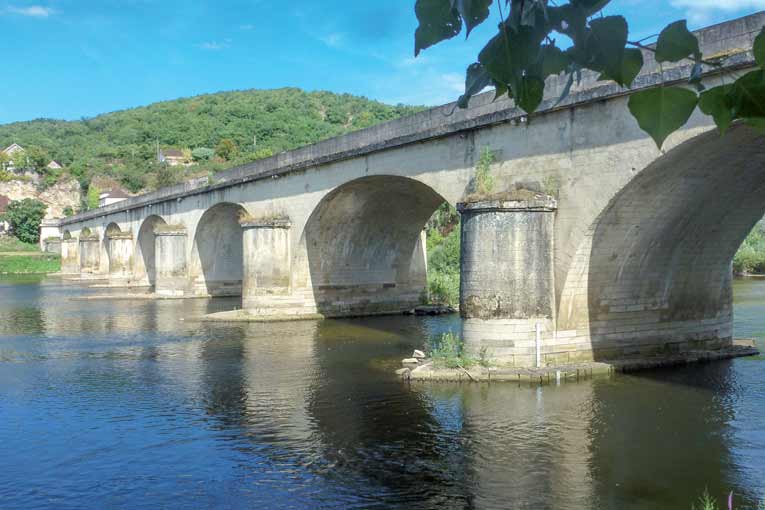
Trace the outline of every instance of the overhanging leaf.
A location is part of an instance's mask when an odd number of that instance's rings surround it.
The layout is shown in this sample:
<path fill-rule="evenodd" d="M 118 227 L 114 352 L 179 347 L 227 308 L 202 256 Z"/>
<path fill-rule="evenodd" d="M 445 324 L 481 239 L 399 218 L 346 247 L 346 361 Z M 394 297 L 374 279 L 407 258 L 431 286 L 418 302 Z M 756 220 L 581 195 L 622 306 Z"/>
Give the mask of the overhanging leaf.
<path fill-rule="evenodd" d="M 459 13 L 452 6 L 452 0 L 416 0 L 415 11 L 419 24 L 415 34 L 415 57 L 422 50 L 442 41 L 454 37 L 460 32 L 462 25 Z"/>
<path fill-rule="evenodd" d="M 765 117 L 765 70 L 756 70 L 748 73 L 735 81 L 730 92 L 730 96 L 731 105 L 736 116 L 742 118 Z"/>
<path fill-rule="evenodd" d="M 624 86 L 630 87 L 643 67 L 644 61 L 642 53 L 639 49 L 633 48 L 628 48 L 624 50 L 624 54 L 622 60 L 622 73 L 621 77 L 623 81 Z"/>
<path fill-rule="evenodd" d="M 544 92 L 544 81 L 539 78 L 526 76 L 521 79 L 513 90 L 516 103 L 518 106 L 528 113 L 533 113 L 542 101 Z"/>
<path fill-rule="evenodd" d="M 753 51 L 755 59 L 757 63 L 760 67 L 765 68 L 765 26 L 761 31 L 756 37 L 754 41 L 753 47 Z"/>
<path fill-rule="evenodd" d="M 474 63 L 469 66 L 466 72 L 465 93 L 458 99 L 457 103 L 460 108 L 467 108 L 470 98 L 481 91 L 491 83 L 491 78 L 485 68 L 479 63 Z"/>
<path fill-rule="evenodd" d="M 636 119 L 641 129 L 651 136 L 660 149 L 667 137 L 686 123 L 693 112 L 698 102 L 698 96 L 692 91 L 678 87 L 661 87 L 639 91 L 631 95 L 628 102 L 629 110 Z"/>
<path fill-rule="evenodd" d="M 628 31 L 627 21 L 621 16 L 609 16 L 590 21 L 591 31 L 588 44 L 588 48 L 595 60 L 588 65 L 592 70 L 601 71 L 603 77 L 610 79 L 623 86 L 630 84 L 634 77 L 631 73 L 634 69 L 635 57 L 634 53 L 629 53 L 632 60 L 628 68 L 633 78 L 628 80 L 629 76 L 625 76 L 625 67 L 624 60 Z"/>
<path fill-rule="evenodd" d="M 466 27 L 466 39 L 473 29 L 487 19 L 490 13 L 489 9 L 493 0 L 452 0 L 452 5 L 460 15 Z"/>
<path fill-rule="evenodd" d="M 603 9 L 606 5 L 610 3 L 610 0 L 571 0 L 571 4 L 576 7 L 584 11 L 587 17 Z"/>
<path fill-rule="evenodd" d="M 753 128 L 760 134 L 765 134 L 765 118 L 759 117 L 755 118 L 749 118 L 745 120 L 746 124 Z"/>
<path fill-rule="evenodd" d="M 699 96 L 699 107 L 702 112 L 713 117 L 715 122 L 722 135 L 726 132 L 734 118 L 734 114 L 729 95 L 732 88 L 731 84 L 714 87 L 705 91 Z"/>
<path fill-rule="evenodd" d="M 697 38 L 688 30 L 686 20 L 680 20 L 669 25 L 662 30 L 657 41 L 655 54 L 657 62 L 676 62 L 685 58 L 690 57 L 700 59 L 701 55 Z"/>
<path fill-rule="evenodd" d="M 570 57 L 554 45 L 548 44 L 543 46 L 542 45 L 540 57 L 542 61 L 541 73 L 543 77 L 554 75 L 557 75 L 566 70 L 570 63 Z"/>

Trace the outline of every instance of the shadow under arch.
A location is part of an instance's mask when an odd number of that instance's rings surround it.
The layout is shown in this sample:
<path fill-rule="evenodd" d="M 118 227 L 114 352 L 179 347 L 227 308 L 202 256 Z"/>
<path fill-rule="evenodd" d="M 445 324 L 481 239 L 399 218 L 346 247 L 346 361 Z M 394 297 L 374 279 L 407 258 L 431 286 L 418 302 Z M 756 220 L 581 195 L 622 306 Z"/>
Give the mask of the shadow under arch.
<path fill-rule="evenodd" d="M 194 235 L 189 271 L 193 292 L 197 294 L 215 296 L 242 296 L 243 265 L 243 253 L 242 230 L 239 219 L 248 213 L 242 205 L 223 201 L 207 209 L 200 219 Z"/>
<path fill-rule="evenodd" d="M 143 222 L 139 230 L 136 242 L 136 255 L 134 258 L 134 273 L 136 281 L 139 285 L 147 285 L 154 286 L 156 281 L 155 237 L 154 234 L 156 228 L 162 225 L 166 225 L 166 221 L 158 215 L 149 215 Z"/>
<path fill-rule="evenodd" d="M 305 286 L 312 289 L 318 312 L 327 316 L 346 316 L 401 312 L 420 303 L 427 284 L 427 268 L 421 234 L 428 220 L 445 199 L 431 187 L 414 179 L 397 176 L 371 176 L 357 179 L 341 185 L 322 199 L 307 221 L 296 256 L 295 267 L 307 269 Z"/>
<path fill-rule="evenodd" d="M 593 226 L 587 277 L 587 319 L 595 358 L 605 359 L 637 353 L 650 354 L 701 348 L 716 348 L 732 340 L 732 317 L 731 262 L 738 248 L 756 223 L 765 213 L 765 138 L 747 126 L 739 124 L 732 127 L 724 137 L 713 131 L 696 136 L 669 151 L 640 173 L 615 196 Z"/>
<path fill-rule="evenodd" d="M 63 232 L 62 239 L 65 240 L 71 240 L 72 238 L 71 232 L 68 230 L 64 230 Z"/>

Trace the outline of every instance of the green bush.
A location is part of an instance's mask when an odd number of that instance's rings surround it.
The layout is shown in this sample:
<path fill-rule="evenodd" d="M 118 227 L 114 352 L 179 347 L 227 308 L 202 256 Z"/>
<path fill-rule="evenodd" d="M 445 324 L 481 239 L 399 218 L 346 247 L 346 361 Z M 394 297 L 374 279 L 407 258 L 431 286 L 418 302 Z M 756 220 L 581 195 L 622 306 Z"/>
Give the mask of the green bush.
<path fill-rule="evenodd" d="M 755 227 L 743 243 L 734 257 L 733 264 L 733 269 L 735 273 L 742 274 L 761 274 L 765 273 L 765 223 L 759 222 Z"/>
<path fill-rule="evenodd" d="M 455 306 L 459 304 L 460 244 L 460 236 L 459 221 L 455 210 L 453 216 L 448 209 L 444 210 L 439 209 L 431 220 L 428 232 L 428 287 L 429 299 L 431 303 Z M 442 235 L 442 231 L 449 231 L 446 235 Z"/>
<path fill-rule="evenodd" d="M 37 243 L 39 240 L 39 228 L 42 220 L 46 214 L 47 206 L 41 201 L 34 199 L 27 198 L 20 201 L 13 201 L 9 204 L 3 217 L 9 222 L 13 235 L 18 239 L 26 243 Z"/>
<path fill-rule="evenodd" d="M 461 337 L 451 332 L 448 332 L 435 339 L 430 337 L 426 348 L 435 366 L 439 368 L 469 368 L 477 364 L 486 367 L 490 365 L 490 361 L 485 348 L 481 350 L 478 357 L 470 356 L 464 352 L 464 342 Z"/>

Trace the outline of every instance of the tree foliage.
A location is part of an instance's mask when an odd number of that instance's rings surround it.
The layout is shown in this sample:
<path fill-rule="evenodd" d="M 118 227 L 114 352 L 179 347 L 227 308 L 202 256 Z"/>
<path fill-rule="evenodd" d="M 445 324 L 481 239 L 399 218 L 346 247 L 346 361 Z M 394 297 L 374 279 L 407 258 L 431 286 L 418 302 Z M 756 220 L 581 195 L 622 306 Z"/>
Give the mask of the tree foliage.
<path fill-rule="evenodd" d="M 508 95 L 516 105 L 528 113 L 535 112 L 543 100 L 546 77 L 566 72 L 568 78 L 559 102 L 567 96 L 575 79 L 580 80 L 583 69 L 597 72 L 600 80 L 610 80 L 628 89 L 645 65 L 642 51 L 653 51 L 658 63 L 688 61 L 693 63 L 687 85 L 668 85 L 640 90 L 629 97 L 629 109 L 640 125 L 661 148 L 667 136 L 684 125 L 698 106 L 701 112 L 711 116 L 722 133 L 737 118 L 758 126 L 765 126 L 765 27 L 756 38 L 752 50 L 758 69 L 739 77 L 732 83 L 706 89 L 700 81 L 706 72 L 725 65 L 724 56 L 713 61 L 704 60 L 697 37 L 688 30 L 685 19 L 672 23 L 662 30 L 654 47 L 630 40 L 628 23 L 623 16 L 602 16 L 600 12 L 611 0 L 573 0 L 557 3 L 546 0 L 495 0 L 501 18 L 497 34 L 488 41 L 466 73 L 465 92 L 458 100 L 458 107 L 467 108 L 470 97 L 493 84 L 497 96 Z M 488 19 L 494 0 L 416 0 L 415 11 L 419 24 L 415 34 L 415 56 L 424 49 L 459 34 L 464 23 L 467 37 L 474 27 Z M 556 35 L 571 42 L 565 50 L 557 45 Z"/>
<path fill-rule="evenodd" d="M 38 147 L 47 152 L 51 159 L 59 160 L 86 188 L 93 176 L 113 177 L 133 192 L 156 185 L 161 168 L 157 163 L 157 140 L 162 148 L 190 149 L 209 148 L 209 158 L 194 158 L 198 164 L 186 170 L 190 173 L 204 174 L 258 159 L 265 153 L 274 154 L 306 145 L 418 111 L 417 107 L 393 106 L 346 94 L 340 95 L 327 92 L 306 92 L 293 88 L 272 90 L 253 90 L 218 93 L 174 100 L 74 121 L 44 119 L 0 125 L 0 145 L 5 146 L 15 142 L 26 148 Z M 222 140 L 229 140 L 239 150 L 229 151 L 222 157 L 216 157 L 212 149 L 220 146 Z"/>
<path fill-rule="evenodd" d="M 101 190 L 93 184 L 91 184 L 88 189 L 85 200 L 86 210 L 91 210 L 99 207 L 99 203 Z"/>
<path fill-rule="evenodd" d="M 48 207 L 41 201 L 34 199 L 27 198 L 19 201 L 12 201 L 7 207 L 3 217 L 10 224 L 13 235 L 21 241 L 27 243 L 37 243 L 39 240 L 39 230 L 42 219 L 44 218 Z"/>

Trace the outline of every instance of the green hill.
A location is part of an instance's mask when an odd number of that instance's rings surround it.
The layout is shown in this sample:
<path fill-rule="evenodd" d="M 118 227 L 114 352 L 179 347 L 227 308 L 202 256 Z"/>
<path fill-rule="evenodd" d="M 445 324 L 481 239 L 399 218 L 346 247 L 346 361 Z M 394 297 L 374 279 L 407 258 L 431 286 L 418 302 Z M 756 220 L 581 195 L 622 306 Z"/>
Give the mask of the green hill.
<path fill-rule="evenodd" d="M 47 157 L 61 162 L 65 167 L 63 174 L 71 174 L 87 187 L 93 176 L 108 176 L 117 179 L 132 191 L 168 185 L 191 176 L 212 172 L 356 130 L 419 111 L 423 108 L 399 105 L 393 106 L 355 96 L 325 92 L 306 92 L 293 88 L 272 90 L 248 90 L 216 93 L 156 103 L 148 106 L 110 113 L 76 121 L 67 121 L 44 119 L 0 125 L 0 144 L 4 147 L 15 142 L 26 148 L 41 148 Z M 161 149 L 184 149 L 187 157 L 193 149 L 205 148 L 215 150 L 214 155 L 207 160 L 212 151 L 195 151 L 196 164 L 184 169 L 177 167 L 170 169 L 156 163 L 157 143 Z M 62 173 L 41 168 L 49 183 L 60 177 Z"/>

